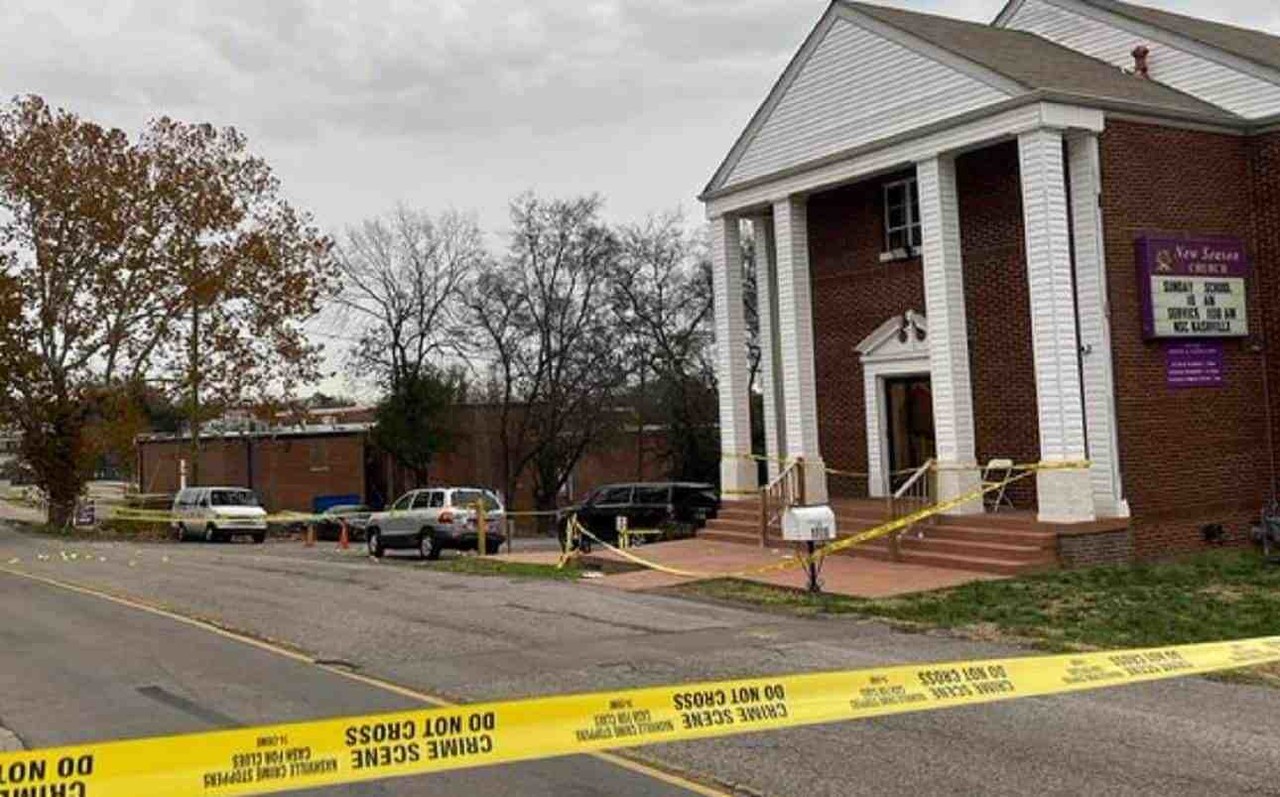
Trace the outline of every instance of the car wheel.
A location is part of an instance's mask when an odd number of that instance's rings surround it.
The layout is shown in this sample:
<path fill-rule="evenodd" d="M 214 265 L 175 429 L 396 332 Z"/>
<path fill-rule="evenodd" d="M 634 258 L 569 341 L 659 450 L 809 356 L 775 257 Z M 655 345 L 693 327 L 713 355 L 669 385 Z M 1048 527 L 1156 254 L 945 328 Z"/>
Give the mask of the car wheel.
<path fill-rule="evenodd" d="M 494 539 L 486 539 L 485 546 L 484 555 L 493 555 L 501 552 L 503 541 Z"/>
<path fill-rule="evenodd" d="M 265 544 L 266 532 L 260 532 L 258 533 L 254 533 L 252 539 L 255 544 Z"/>
<path fill-rule="evenodd" d="M 434 535 L 428 532 L 423 532 L 419 538 L 419 550 L 422 558 L 428 560 L 438 560 L 440 556 L 441 550 L 438 540 Z"/>
<path fill-rule="evenodd" d="M 383 557 L 385 550 L 380 533 L 377 529 L 371 529 L 367 531 L 366 540 L 367 548 L 370 555 L 376 558 Z"/>
<path fill-rule="evenodd" d="M 178 542 L 186 542 L 186 536 L 185 525 L 181 523 L 178 523 L 173 525 L 176 530 L 176 538 Z"/>

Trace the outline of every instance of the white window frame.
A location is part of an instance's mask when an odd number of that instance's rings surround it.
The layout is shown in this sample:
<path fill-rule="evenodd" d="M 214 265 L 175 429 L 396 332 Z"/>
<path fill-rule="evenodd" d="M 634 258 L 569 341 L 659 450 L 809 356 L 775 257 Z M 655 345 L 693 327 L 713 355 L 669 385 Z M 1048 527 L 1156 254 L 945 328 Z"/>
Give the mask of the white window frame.
<path fill-rule="evenodd" d="M 920 251 L 920 246 L 912 243 L 913 239 L 922 241 L 922 226 L 919 209 L 919 192 L 917 180 L 915 176 L 885 183 L 882 187 L 882 197 L 884 228 L 883 250 L 881 261 L 901 259 L 918 255 Z M 906 224 L 893 226 L 890 219 L 890 192 L 901 187 L 906 192 L 905 214 Z M 894 234 L 906 231 L 907 247 L 891 248 L 891 240 Z"/>

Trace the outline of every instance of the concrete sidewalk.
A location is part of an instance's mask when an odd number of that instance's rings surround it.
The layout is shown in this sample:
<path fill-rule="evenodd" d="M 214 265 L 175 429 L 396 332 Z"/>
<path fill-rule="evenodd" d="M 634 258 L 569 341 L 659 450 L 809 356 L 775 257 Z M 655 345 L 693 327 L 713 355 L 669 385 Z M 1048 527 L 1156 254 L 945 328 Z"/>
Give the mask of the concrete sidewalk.
<path fill-rule="evenodd" d="M 699 578 L 677 575 L 653 569 L 613 574 L 597 579 L 593 583 L 628 591 L 643 591 L 717 577 L 735 577 L 784 587 L 803 588 L 808 584 L 806 574 L 800 567 L 754 575 L 735 576 L 741 572 L 772 565 L 793 557 L 794 551 L 781 548 L 764 548 L 695 538 L 642 546 L 629 550 L 635 556 L 661 566 L 705 575 Z M 824 591 L 857 597 L 876 598 L 940 589 L 974 581 L 1002 578 L 997 575 L 836 555 L 824 559 L 820 576 Z M 527 552 L 503 555 L 498 558 L 514 561 L 555 564 L 559 557 L 558 552 Z M 597 546 L 591 557 L 626 562 L 624 557 Z"/>

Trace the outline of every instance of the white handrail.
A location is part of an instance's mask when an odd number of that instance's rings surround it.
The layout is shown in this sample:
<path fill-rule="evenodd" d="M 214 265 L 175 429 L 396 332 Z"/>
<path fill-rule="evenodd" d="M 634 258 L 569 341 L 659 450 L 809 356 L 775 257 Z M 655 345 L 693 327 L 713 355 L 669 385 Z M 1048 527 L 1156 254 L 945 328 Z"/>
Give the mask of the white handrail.
<path fill-rule="evenodd" d="M 776 477 L 769 481 L 764 489 L 770 490 L 780 484 L 791 475 L 791 471 L 796 467 L 798 460 L 791 460 L 785 464 L 785 467 L 781 469 Z"/>
<path fill-rule="evenodd" d="M 933 468 L 935 460 L 930 458 L 917 468 L 912 474 L 894 493 L 892 497 L 895 499 L 903 497 L 919 480 Z"/>

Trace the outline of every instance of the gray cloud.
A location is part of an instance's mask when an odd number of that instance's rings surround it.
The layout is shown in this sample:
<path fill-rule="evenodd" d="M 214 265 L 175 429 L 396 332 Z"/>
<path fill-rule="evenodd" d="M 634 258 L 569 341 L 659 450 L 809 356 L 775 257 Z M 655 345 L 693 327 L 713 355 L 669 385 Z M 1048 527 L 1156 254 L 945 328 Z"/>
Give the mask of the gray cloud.
<path fill-rule="evenodd" d="M 694 198 L 827 4 L 824 0 L 532 0 L 513 4 L 458 0 L 175 0 L 5 0 L 0 9 L 0 95 L 35 92 L 102 122 L 133 130 L 159 114 L 240 127 L 275 168 L 290 196 L 333 231 L 401 202 L 429 209 L 474 209 L 499 243 L 509 198 L 530 187 L 546 194 L 603 193 L 612 217 L 631 220 L 651 211 L 682 207 L 691 221 L 700 215 Z M 1256 0 L 1165 0 L 1171 9 L 1280 32 L 1280 5 Z M 893 0 L 896 5 L 983 21 L 993 19 L 1004 0 Z"/>
<path fill-rule="evenodd" d="M 87 10 L 68 0 L 9 0 L 0 7 L 0 89 L 6 94 L 34 91 L 91 116 L 133 130 L 158 113 L 239 126 L 276 165 L 293 195 L 331 225 L 342 225 L 403 199 L 432 207 L 476 207 L 490 226 L 501 225 L 507 196 L 528 186 L 550 191 L 598 190 L 610 197 L 613 213 L 626 216 L 683 203 L 686 207 L 755 108 L 826 4 L 821 0 L 542 0 L 507 5 L 461 0 L 106 0 Z M 1171 8 L 1280 31 L 1280 6 L 1255 0 L 1168 0 Z M 998 12 L 1002 0 L 897 0 L 899 5 L 986 21 Z"/>

